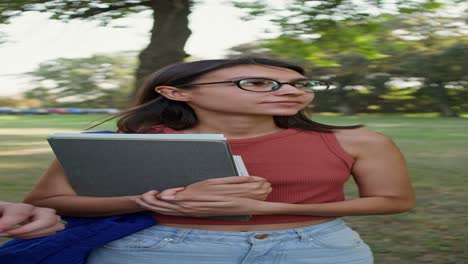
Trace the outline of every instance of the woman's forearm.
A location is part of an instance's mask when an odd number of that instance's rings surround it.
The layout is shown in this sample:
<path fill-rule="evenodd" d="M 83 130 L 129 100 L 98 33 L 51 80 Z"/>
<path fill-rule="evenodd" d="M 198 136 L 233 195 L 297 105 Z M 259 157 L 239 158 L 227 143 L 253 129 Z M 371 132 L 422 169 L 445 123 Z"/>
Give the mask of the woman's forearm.
<path fill-rule="evenodd" d="M 270 203 L 266 206 L 262 207 L 260 214 L 278 214 L 301 215 L 332 216 L 372 215 L 379 214 L 393 214 L 408 211 L 414 207 L 414 199 L 406 199 L 391 197 L 365 197 L 356 199 L 337 202 L 314 204 L 298 204 L 276 203 Z"/>
<path fill-rule="evenodd" d="M 87 217 L 95 217 L 116 215 L 144 211 L 144 209 L 130 199 L 134 196 L 110 197 L 96 197 L 74 196 L 57 196 L 43 199 L 25 199 L 24 202 L 41 207 L 47 207 L 55 209 L 59 215 L 64 216 Z"/>

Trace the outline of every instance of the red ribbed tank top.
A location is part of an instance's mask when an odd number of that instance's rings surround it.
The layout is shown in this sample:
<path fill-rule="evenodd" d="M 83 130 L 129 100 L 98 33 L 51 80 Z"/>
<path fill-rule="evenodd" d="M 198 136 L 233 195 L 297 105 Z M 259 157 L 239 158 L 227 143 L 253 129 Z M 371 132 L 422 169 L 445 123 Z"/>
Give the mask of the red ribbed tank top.
<path fill-rule="evenodd" d="M 232 154 L 241 156 L 250 175 L 265 177 L 271 184 L 273 189 L 266 201 L 296 204 L 308 204 L 344 201 L 344 183 L 349 179 L 351 170 L 354 160 L 339 144 L 333 133 L 324 133 L 294 129 L 287 129 L 282 131 L 267 135 L 252 138 L 238 139 L 228 139 Z M 154 218 L 160 223 L 211 225 L 251 225 L 309 221 L 320 219 L 326 219 L 331 217 L 299 215 L 254 215 L 249 221 L 232 221 L 213 219 L 171 216 L 155 214 Z M 181 133 L 169 128 L 156 128 L 145 133 Z"/>

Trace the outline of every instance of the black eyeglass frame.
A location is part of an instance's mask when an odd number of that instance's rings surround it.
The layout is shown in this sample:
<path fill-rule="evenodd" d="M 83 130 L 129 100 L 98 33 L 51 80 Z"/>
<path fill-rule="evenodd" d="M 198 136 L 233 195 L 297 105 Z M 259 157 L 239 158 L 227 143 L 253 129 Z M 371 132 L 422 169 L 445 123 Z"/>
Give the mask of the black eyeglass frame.
<path fill-rule="evenodd" d="M 318 92 L 325 91 L 329 89 L 331 85 L 331 83 L 326 81 L 313 79 L 300 79 L 290 82 L 280 82 L 276 80 L 267 78 L 257 78 L 251 77 L 253 78 L 245 78 L 237 80 L 227 81 L 210 82 L 204 83 L 193 83 L 191 84 L 177 85 L 173 87 L 183 87 L 201 85 L 221 84 L 224 83 L 232 83 L 236 84 L 237 87 L 243 90 L 251 92 L 269 92 L 277 90 L 281 88 L 283 84 L 288 84 L 295 87 L 295 88 L 308 92 Z M 240 83 L 245 80 L 249 80 L 251 79 L 255 79 L 272 81 L 275 85 L 273 86 L 271 90 L 263 91 L 259 91 L 249 90 L 242 87 Z M 328 86 L 324 89 L 319 91 L 315 91 L 311 89 L 308 91 L 301 89 L 301 87 L 297 87 L 293 84 L 300 81 L 317 81 Z"/>

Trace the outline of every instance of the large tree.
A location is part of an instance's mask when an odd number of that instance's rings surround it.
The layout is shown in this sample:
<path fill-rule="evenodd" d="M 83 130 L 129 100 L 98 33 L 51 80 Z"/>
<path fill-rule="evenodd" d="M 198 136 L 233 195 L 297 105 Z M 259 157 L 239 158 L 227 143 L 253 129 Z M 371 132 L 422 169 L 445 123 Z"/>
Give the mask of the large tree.
<path fill-rule="evenodd" d="M 65 20 L 77 19 L 94 20 L 99 20 L 105 25 L 113 19 L 125 17 L 130 14 L 141 12 L 147 10 L 153 10 L 153 27 L 151 31 L 150 41 L 148 45 L 139 55 L 140 62 L 136 71 L 136 87 L 139 87 L 145 76 L 158 69 L 171 63 L 182 61 L 187 55 L 184 51 L 184 47 L 187 40 L 191 33 L 188 26 L 188 17 L 192 3 L 192 0 L 126 0 L 122 1 L 102 0 L 35 0 L 31 1 L 15 0 L 0 1 L 0 23 L 8 23 L 12 17 L 20 15 L 24 12 L 30 11 L 45 12 L 50 14 L 52 19 Z"/>

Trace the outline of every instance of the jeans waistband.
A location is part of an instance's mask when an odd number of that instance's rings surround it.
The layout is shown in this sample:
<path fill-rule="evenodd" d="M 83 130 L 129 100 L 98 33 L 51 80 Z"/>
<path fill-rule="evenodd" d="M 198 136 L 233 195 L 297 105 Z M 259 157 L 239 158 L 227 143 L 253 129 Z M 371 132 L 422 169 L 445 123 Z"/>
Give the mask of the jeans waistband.
<path fill-rule="evenodd" d="M 309 226 L 291 229 L 281 230 L 259 231 L 238 232 L 205 230 L 195 229 L 190 229 L 156 225 L 139 232 L 137 232 L 141 235 L 159 237 L 163 236 L 175 242 L 179 242 L 187 238 L 207 239 L 214 240 L 221 242 L 223 241 L 232 243 L 245 241 L 259 235 L 268 235 L 268 240 L 272 240 L 301 239 L 309 239 L 321 235 L 339 230 L 347 227 L 343 220 L 338 218 L 327 222 Z"/>

